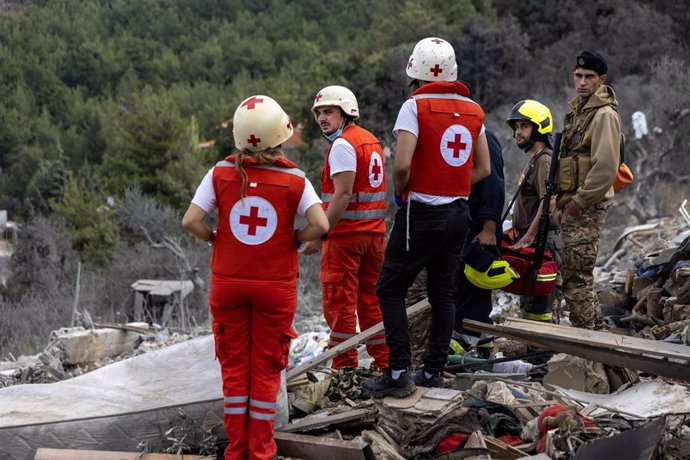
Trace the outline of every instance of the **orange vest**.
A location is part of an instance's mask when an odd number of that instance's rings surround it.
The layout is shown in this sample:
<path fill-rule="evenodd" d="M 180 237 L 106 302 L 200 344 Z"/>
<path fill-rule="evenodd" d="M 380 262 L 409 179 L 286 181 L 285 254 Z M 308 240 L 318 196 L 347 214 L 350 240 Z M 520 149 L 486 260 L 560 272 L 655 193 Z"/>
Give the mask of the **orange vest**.
<path fill-rule="evenodd" d="M 213 185 L 218 205 L 218 223 L 211 261 L 211 268 L 214 275 L 229 279 L 276 280 L 295 279 L 298 273 L 298 258 L 293 228 L 296 213 L 305 185 L 305 174 L 287 159 L 280 158 L 272 165 L 260 165 L 252 158 L 244 158 L 243 165 L 248 177 L 245 199 L 240 199 L 241 179 L 235 167 L 235 159 L 233 154 L 215 165 L 213 172 Z"/>
<path fill-rule="evenodd" d="M 356 232 L 361 233 L 385 233 L 385 223 L 384 219 L 387 208 L 386 195 L 386 184 L 384 158 L 381 146 L 377 138 L 365 129 L 355 125 L 349 125 L 340 136 L 352 145 L 356 153 L 356 168 L 352 199 L 348 205 L 343 216 L 329 232 L 329 237 Z M 331 153 L 332 143 L 327 154 L 321 180 L 321 186 L 323 206 L 326 211 L 336 189 L 330 174 L 329 158 Z"/>
<path fill-rule="evenodd" d="M 419 130 L 419 134 L 411 165 L 409 181 L 404 196 L 411 191 L 437 196 L 466 197 L 470 195 L 471 187 L 471 173 L 475 146 L 483 125 L 484 113 L 480 106 L 467 97 L 470 93 L 466 86 L 459 82 L 435 82 L 424 85 L 415 92 L 412 98 L 416 101 Z"/>

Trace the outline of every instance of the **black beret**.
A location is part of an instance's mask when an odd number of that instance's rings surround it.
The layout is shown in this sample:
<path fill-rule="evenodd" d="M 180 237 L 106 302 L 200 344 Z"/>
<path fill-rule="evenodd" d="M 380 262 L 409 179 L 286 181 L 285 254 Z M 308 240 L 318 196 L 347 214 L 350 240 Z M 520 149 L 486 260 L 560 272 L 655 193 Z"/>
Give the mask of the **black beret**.
<path fill-rule="evenodd" d="M 608 69 L 606 61 L 604 57 L 597 53 L 593 51 L 584 51 L 579 55 L 577 56 L 577 60 L 575 68 L 581 68 L 594 71 L 601 75 L 605 75 Z"/>

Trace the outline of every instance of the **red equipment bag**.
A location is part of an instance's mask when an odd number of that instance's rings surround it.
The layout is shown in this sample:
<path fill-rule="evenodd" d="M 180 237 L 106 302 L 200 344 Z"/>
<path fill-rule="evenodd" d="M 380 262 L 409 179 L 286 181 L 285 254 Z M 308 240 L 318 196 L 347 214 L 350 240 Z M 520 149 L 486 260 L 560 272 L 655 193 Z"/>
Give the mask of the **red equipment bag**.
<path fill-rule="evenodd" d="M 533 269 L 535 249 L 531 247 L 518 250 L 511 249 L 507 241 L 503 239 L 501 256 L 521 277 L 502 289 L 507 292 L 518 295 L 537 296 L 547 296 L 551 294 L 555 288 L 558 270 L 558 267 L 550 251 L 544 251 L 542 264 L 535 280 L 533 276 Z"/>

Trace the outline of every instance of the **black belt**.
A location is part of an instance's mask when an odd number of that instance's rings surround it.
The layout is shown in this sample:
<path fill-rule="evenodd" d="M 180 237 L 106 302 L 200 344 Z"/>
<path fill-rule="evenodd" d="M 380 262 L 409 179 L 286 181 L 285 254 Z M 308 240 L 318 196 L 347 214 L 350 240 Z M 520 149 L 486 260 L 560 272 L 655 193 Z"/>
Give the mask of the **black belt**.
<path fill-rule="evenodd" d="M 463 198 L 459 198 L 449 203 L 440 205 L 433 205 L 416 201 L 410 200 L 409 203 L 411 209 L 431 209 L 436 210 L 443 209 L 447 209 L 455 207 L 467 207 L 467 200 Z"/>

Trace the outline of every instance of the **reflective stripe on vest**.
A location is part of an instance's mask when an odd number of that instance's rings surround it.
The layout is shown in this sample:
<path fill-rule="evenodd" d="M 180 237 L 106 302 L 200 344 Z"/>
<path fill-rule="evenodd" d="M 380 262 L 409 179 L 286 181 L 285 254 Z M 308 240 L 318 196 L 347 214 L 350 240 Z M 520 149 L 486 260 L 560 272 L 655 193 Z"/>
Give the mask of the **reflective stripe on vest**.
<path fill-rule="evenodd" d="M 360 192 L 358 193 L 353 193 L 350 202 L 365 202 L 386 201 L 386 193 L 382 192 L 368 193 Z M 332 193 L 322 193 L 321 198 L 324 203 L 329 203 L 332 201 L 333 195 Z"/>
<path fill-rule="evenodd" d="M 412 98 L 416 100 L 421 99 L 449 99 L 460 100 L 473 103 L 479 105 L 471 99 L 464 96 L 458 94 L 446 93 L 439 93 L 437 94 L 421 94 L 413 95 Z"/>
<path fill-rule="evenodd" d="M 296 168 L 283 168 L 270 165 L 252 165 L 248 167 L 261 169 L 272 170 L 285 173 L 294 175 L 298 177 L 307 177 L 303 171 Z M 216 163 L 215 167 L 235 167 L 235 163 L 223 160 Z"/>

